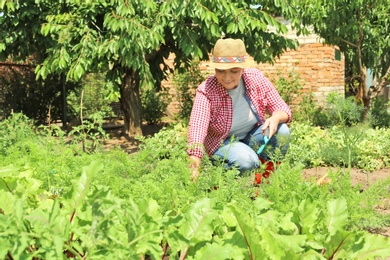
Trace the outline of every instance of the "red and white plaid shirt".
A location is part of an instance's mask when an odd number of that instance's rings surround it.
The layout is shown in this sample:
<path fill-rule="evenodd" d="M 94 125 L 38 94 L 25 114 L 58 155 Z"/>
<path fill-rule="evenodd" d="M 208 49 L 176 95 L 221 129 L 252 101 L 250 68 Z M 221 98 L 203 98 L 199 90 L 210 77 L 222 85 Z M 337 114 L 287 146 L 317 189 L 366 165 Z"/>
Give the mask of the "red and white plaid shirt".
<path fill-rule="evenodd" d="M 204 150 L 210 156 L 218 149 L 221 144 L 227 137 L 232 126 L 233 110 L 232 100 L 224 87 L 218 83 L 215 75 L 210 77 L 200 84 L 197 90 L 190 118 L 188 133 L 188 145 L 187 154 L 202 158 L 204 154 Z M 246 94 L 251 103 L 250 105 L 257 118 L 262 121 L 257 123 L 260 125 L 265 121 L 265 114 L 267 110 L 271 114 L 276 111 L 283 111 L 287 113 L 289 117 L 287 121 L 291 121 L 291 111 L 288 105 L 286 104 L 270 81 L 264 76 L 262 72 L 256 69 L 244 69 L 242 75 L 246 90 Z"/>

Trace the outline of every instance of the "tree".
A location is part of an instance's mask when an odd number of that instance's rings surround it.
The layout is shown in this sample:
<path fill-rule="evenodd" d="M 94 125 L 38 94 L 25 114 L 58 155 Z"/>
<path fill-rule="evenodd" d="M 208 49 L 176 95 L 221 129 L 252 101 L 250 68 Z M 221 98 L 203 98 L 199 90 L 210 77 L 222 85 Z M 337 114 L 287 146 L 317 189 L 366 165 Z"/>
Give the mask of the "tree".
<path fill-rule="evenodd" d="M 0 0 L 0 5 L 5 15 L 0 18 L 11 24 L 12 19 L 18 16 L 31 17 L 30 23 L 36 28 L 41 28 L 34 32 L 51 44 L 45 49 L 45 59 L 36 68 L 37 77 L 45 77 L 50 74 L 65 74 L 67 80 L 79 80 L 89 72 L 106 71 L 107 78 L 118 85 L 120 93 L 120 101 L 124 111 L 125 133 L 131 135 L 141 134 L 142 112 L 140 89 L 141 84 L 151 84 L 157 88 L 161 86 L 161 82 L 172 71 L 164 61 L 172 52 L 175 56 L 175 64 L 177 68 L 188 67 L 194 58 L 207 60 L 214 42 L 222 36 L 240 38 L 245 41 L 248 52 L 258 62 L 272 61 L 274 57 L 282 54 L 284 50 L 298 46 L 296 41 L 284 38 L 282 34 L 287 31 L 286 27 L 272 17 L 270 13 L 277 13 L 289 17 L 294 17 L 293 0 L 287 1 L 259 1 L 254 6 L 250 0 L 238 0 L 231 3 L 227 0 L 71 0 L 64 1 L 36 0 L 17 1 L 13 0 Z M 8 54 L 15 53 L 17 41 L 9 42 L 3 40 L 0 44 L 0 52 Z M 5 29 L 2 38 L 14 29 L 10 26 Z M 298 25 L 300 21 L 295 18 L 291 21 L 293 25 Z M 274 27 L 276 32 L 268 32 L 268 26 Z M 29 45 L 18 48 L 23 50 L 28 49 Z M 39 46 L 39 42 L 31 42 L 35 46 Z M 21 33 L 25 32 L 20 27 Z M 25 31 L 30 30 L 26 26 Z M 16 36 L 23 39 L 20 35 Z"/>
<path fill-rule="evenodd" d="M 377 95 L 384 86 L 390 72 L 390 37 L 389 33 L 390 29 L 390 5 L 388 0 L 304 0 L 298 2 L 300 16 L 304 25 L 312 25 L 315 32 L 323 38 L 326 43 L 339 46 L 340 50 L 345 53 L 346 61 L 346 73 L 358 74 L 353 76 L 358 79 L 358 87 L 356 95 L 357 100 L 361 101 L 365 108 L 363 114 L 365 119 L 369 110 L 371 98 Z M 377 86 L 371 88 L 366 84 L 367 68 L 371 68 L 375 74 L 379 79 Z"/>
<path fill-rule="evenodd" d="M 50 1 L 43 5 L 37 5 L 33 0 L 19 1 L 14 1 L 0 0 L 0 61 L 13 61 L 10 63 L 23 62 L 33 71 L 36 65 L 44 61 L 48 56 L 47 49 L 56 44 L 55 39 L 46 36 L 41 33 L 41 25 L 46 22 L 46 16 L 52 11 L 56 10 L 56 12 L 64 11 L 57 8 L 64 8 Z M 42 123 L 49 113 L 52 119 L 56 119 L 61 115 L 56 113 L 61 107 L 52 108 L 54 104 L 59 104 L 62 98 L 63 104 L 68 93 L 74 89 L 80 87 L 74 82 L 66 82 L 62 80 L 63 76 L 59 74 L 45 75 L 44 79 L 32 82 L 36 76 L 28 72 L 23 76 L 24 80 L 8 78 L 6 83 L 8 88 L 9 98 L 16 98 L 15 103 L 7 104 L 16 112 L 22 112 L 30 116 L 33 116 L 37 123 Z M 31 95 L 19 96 L 13 94 L 18 93 L 25 93 L 34 92 L 34 96 L 39 98 L 32 100 Z M 62 119 L 66 122 L 66 106 L 62 105 Z M 31 104 L 20 104 L 24 101 L 28 101 Z M 44 111 L 45 107 L 48 110 Z M 5 93 L 0 94 L 5 95 Z"/>

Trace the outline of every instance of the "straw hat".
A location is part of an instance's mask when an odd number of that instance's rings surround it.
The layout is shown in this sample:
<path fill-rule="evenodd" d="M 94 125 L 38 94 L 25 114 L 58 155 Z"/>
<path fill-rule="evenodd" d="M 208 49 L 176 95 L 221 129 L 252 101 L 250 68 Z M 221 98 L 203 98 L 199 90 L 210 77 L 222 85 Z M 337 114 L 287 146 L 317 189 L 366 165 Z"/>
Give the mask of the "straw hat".
<path fill-rule="evenodd" d="M 216 43 L 213 50 L 211 61 L 209 65 L 210 67 L 224 70 L 234 68 L 248 68 L 254 66 L 254 60 L 247 54 L 245 46 L 243 41 L 239 39 L 233 39 L 227 38 L 229 39 L 219 39 Z"/>

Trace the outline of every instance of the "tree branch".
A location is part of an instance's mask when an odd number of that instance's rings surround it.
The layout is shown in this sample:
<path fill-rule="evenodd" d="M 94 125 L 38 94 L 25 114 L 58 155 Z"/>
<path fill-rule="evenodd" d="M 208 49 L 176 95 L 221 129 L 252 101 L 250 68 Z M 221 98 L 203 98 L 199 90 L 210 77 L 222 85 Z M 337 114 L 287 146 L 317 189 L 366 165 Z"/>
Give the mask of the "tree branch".
<path fill-rule="evenodd" d="M 349 45 L 354 46 L 352 47 L 358 48 L 358 45 L 353 43 L 346 40 L 341 37 L 340 36 L 340 40 L 344 42 Z"/>

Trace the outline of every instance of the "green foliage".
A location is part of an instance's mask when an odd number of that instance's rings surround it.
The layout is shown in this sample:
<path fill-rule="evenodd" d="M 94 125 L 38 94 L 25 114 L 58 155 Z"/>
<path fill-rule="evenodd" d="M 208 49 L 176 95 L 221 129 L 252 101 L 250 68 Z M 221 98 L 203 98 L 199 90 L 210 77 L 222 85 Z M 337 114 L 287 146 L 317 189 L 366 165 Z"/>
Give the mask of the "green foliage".
<path fill-rule="evenodd" d="M 196 89 L 201 82 L 205 80 L 205 76 L 202 72 L 200 68 L 200 62 L 197 60 L 192 61 L 190 69 L 189 69 L 184 72 L 182 74 L 178 68 L 173 78 L 173 83 L 176 89 L 177 97 L 179 104 L 180 109 L 178 114 L 178 118 L 185 121 L 188 121 L 191 113 L 194 98 L 196 91 Z"/>
<path fill-rule="evenodd" d="M 288 75 L 287 77 L 284 77 L 281 71 L 279 70 L 277 74 L 277 76 L 274 82 L 275 86 L 277 89 L 280 95 L 287 104 L 292 105 L 293 101 L 296 101 L 297 96 L 300 95 L 304 82 L 301 79 L 299 74 L 293 69 Z"/>
<path fill-rule="evenodd" d="M 286 26 L 273 17 L 274 12 L 291 19 L 293 27 L 301 27 L 292 3 L 280 1 L 270 1 L 265 5 L 250 5 L 246 0 L 240 0 L 232 4 L 228 0 L 218 1 L 183 1 L 179 0 L 167 1 L 144 0 L 86 1 L 72 0 L 56 2 L 45 0 L 30 0 L 19 2 L 0 0 L 0 6 L 4 8 L 0 17 L 0 26 L 4 29 L 0 35 L 0 57 L 17 56 L 23 60 L 27 56 L 39 52 L 39 62 L 35 71 L 38 78 L 45 78 L 52 74 L 65 75 L 67 81 L 80 81 L 86 74 L 98 72 L 106 73 L 107 79 L 120 88 L 120 93 L 126 117 L 135 116 L 124 121 L 129 123 L 128 128 L 132 127 L 131 122 L 140 128 L 141 124 L 141 105 L 137 102 L 127 102 L 132 95 L 139 97 L 140 84 L 152 84 L 158 89 L 171 70 L 166 58 L 172 53 L 175 55 L 174 67 L 188 67 L 193 59 L 207 60 L 213 45 L 224 33 L 226 37 L 242 38 L 245 42 L 248 52 L 259 62 L 272 61 L 274 57 L 282 54 L 285 50 L 296 48 L 298 44 L 296 40 L 283 37 L 287 30 Z M 268 26 L 275 28 L 272 32 L 267 30 Z"/>
<path fill-rule="evenodd" d="M 331 122 L 331 125 L 342 125 L 344 126 L 349 125 L 353 125 L 361 121 L 362 112 L 363 108 L 359 106 L 354 98 L 352 97 L 345 98 L 339 94 L 335 93 L 330 93 L 327 97 L 327 113 L 329 117 L 329 121 Z"/>
<path fill-rule="evenodd" d="M 390 8 L 387 0 L 380 0 L 376 1 L 368 0 L 356 0 L 352 1 L 342 0 L 343 1 L 335 0 L 328 1 L 320 0 L 315 1 L 309 0 L 297 2 L 300 16 L 303 24 L 313 26 L 314 31 L 323 38 L 327 43 L 339 46 L 341 51 L 346 54 L 347 63 L 353 64 L 353 71 L 360 73 L 359 58 L 364 68 L 369 68 L 373 69 L 376 75 L 383 76 L 389 67 L 389 36 L 388 31 L 390 24 L 390 20 L 388 16 Z M 360 48 L 361 56 L 358 53 Z"/>
<path fill-rule="evenodd" d="M 38 58 L 38 62 L 41 62 L 44 55 L 45 55 L 47 48 L 53 44 L 53 40 L 49 37 L 44 36 L 40 33 L 42 22 L 43 24 L 51 4 L 49 3 L 38 6 L 34 0 L 27 0 L 22 2 L 18 1 L 14 1 L 0 0 L 0 7 L 1 12 L 0 21 L 0 27 L 4 29 L 0 34 L 0 60 L 8 59 L 11 55 L 14 59 L 23 61 L 33 54 Z"/>
<path fill-rule="evenodd" d="M 87 119 L 82 121 L 80 125 L 74 126 L 68 135 L 72 137 L 72 143 L 76 144 L 82 143 L 82 152 L 94 152 L 98 148 L 98 144 L 108 137 L 105 131 L 102 127 L 104 120 L 101 112 L 97 112 L 93 114 Z"/>
<path fill-rule="evenodd" d="M 315 125 L 327 125 L 328 123 L 327 114 L 321 112 L 321 108 L 317 106 L 314 97 L 313 93 L 302 93 L 302 89 L 304 84 L 305 84 L 298 73 L 294 69 L 285 77 L 279 69 L 277 77 L 273 80 L 276 88 L 283 99 L 288 104 L 289 104 L 293 111 L 293 120 L 297 122 L 309 122 Z"/>
<path fill-rule="evenodd" d="M 76 90 L 70 93 L 67 98 L 67 102 L 70 108 L 74 112 L 78 119 L 80 119 L 81 110 L 83 117 L 88 117 L 95 113 L 99 112 L 105 117 L 110 117 L 114 116 L 113 111 L 111 105 L 110 107 L 111 102 L 118 100 L 113 94 L 113 86 L 106 83 L 104 79 L 104 75 L 100 74 L 91 74 L 86 76 L 82 83 L 82 88 Z M 82 107 L 79 106 L 82 104 Z"/>
<path fill-rule="evenodd" d="M 158 92 L 154 89 L 147 88 L 143 91 L 141 95 L 143 111 L 143 119 L 149 124 L 155 124 L 160 122 L 165 114 L 166 116 L 166 110 L 170 101 L 168 90 L 162 90 Z"/>
<path fill-rule="evenodd" d="M 24 115 L 20 113 L 13 113 L 10 117 L 0 122 L 0 144 L 1 148 L 0 153 L 3 156 L 7 155 L 7 149 L 11 147 L 16 143 L 27 139 L 35 137 L 34 132 L 32 129 L 33 122 Z"/>
<path fill-rule="evenodd" d="M 355 97 L 348 97 L 346 98 L 340 94 L 333 92 L 328 94 L 325 106 L 317 108 L 317 112 L 313 118 L 313 124 L 319 126 L 323 127 L 342 126 L 351 126 L 356 124 L 362 121 L 362 117 L 363 107 L 359 106 L 356 101 Z"/>
<path fill-rule="evenodd" d="M 186 152 L 186 129 L 179 125 L 164 129 L 151 138 L 140 137 L 142 144 L 138 153 L 129 155 L 119 149 L 109 151 L 97 150 L 93 153 L 83 153 L 63 140 L 64 135 L 57 128 L 47 129 L 39 135 L 25 134 L 30 126 L 26 117 L 21 116 L 8 122 L 20 137 L 5 148 L 6 155 L 0 155 L 0 258 L 46 259 L 51 258 L 150 258 L 155 259 L 163 257 L 197 259 L 225 259 L 231 257 L 235 259 L 300 259 L 310 257 L 321 259 L 331 257 L 351 259 L 390 256 L 390 242 L 388 238 L 370 234 L 362 229 L 378 229 L 389 224 L 389 217 L 376 213 L 375 208 L 380 198 L 387 196 L 388 181 L 374 185 L 361 194 L 358 187 L 352 189 L 348 173 L 344 171 L 329 173 L 333 181 L 324 187 L 303 180 L 301 175 L 302 167 L 298 159 L 310 155 L 315 159 L 316 145 L 334 139 L 326 136 L 338 133 L 335 129 L 322 129 L 303 124 L 294 126 L 290 151 L 295 154 L 293 160 L 287 159 L 269 179 L 269 184 L 264 183 L 255 187 L 250 172 L 240 176 L 236 170 L 227 170 L 204 161 L 201 175 L 196 183 L 191 181 Z M 369 129 L 370 137 L 362 136 L 372 157 L 378 158 L 375 147 L 381 147 L 381 154 L 389 154 L 390 132 L 386 129 L 377 130 Z M 3 132 L 9 136 L 13 132 Z"/>
<path fill-rule="evenodd" d="M 390 123 L 389 102 L 386 103 L 383 97 L 379 96 L 371 100 L 370 118 L 369 123 L 374 127 L 390 127 Z"/>
<path fill-rule="evenodd" d="M 319 116 L 323 114 L 319 111 L 321 110 L 316 104 L 313 93 L 310 93 L 306 94 L 301 94 L 302 101 L 301 101 L 299 105 L 294 107 L 293 110 L 293 120 L 299 122 L 309 122 L 315 125 L 319 125 L 321 123 L 316 123 L 315 120 L 318 120 L 318 122 L 321 122 L 325 119 L 321 119 Z"/>
<path fill-rule="evenodd" d="M 322 144 L 321 150 L 330 164 L 346 166 L 350 167 L 357 164 L 356 150 L 358 149 L 357 145 L 367 127 L 358 123 L 361 121 L 363 108 L 357 104 L 354 97 L 345 98 L 339 94 L 335 93 L 330 93 L 327 97 L 327 101 L 326 108 L 318 111 L 313 120 L 317 125 L 325 127 L 333 127 L 329 137 L 331 141 L 324 144 Z"/>
<path fill-rule="evenodd" d="M 327 44 L 336 45 L 345 56 L 345 74 L 346 78 L 358 78 L 357 82 L 351 82 L 350 86 L 347 86 L 347 94 L 350 95 L 350 88 L 354 83 L 358 83 L 358 87 L 355 93 L 356 97 L 364 108 L 363 119 L 366 122 L 371 96 L 371 86 L 367 86 L 367 68 L 372 69 L 373 73 L 381 82 L 390 73 L 390 47 L 389 43 L 390 37 L 388 33 L 390 26 L 390 20 L 388 14 L 390 11 L 390 6 L 387 0 L 355 0 L 351 1 L 347 0 L 317 0 L 315 1 L 307 0 L 297 2 L 297 9 L 303 25 L 311 26 L 316 34 L 323 38 Z M 384 80 L 378 87 L 378 91 L 383 86 Z"/>
<path fill-rule="evenodd" d="M 3 182 L 8 189 L 0 188 L 0 196 L 7 199 L 0 201 L 0 226 L 1 258 L 83 258 L 87 256 L 93 258 L 153 258 L 168 257 L 176 259 L 179 254 L 181 258 L 207 259 L 224 259 L 232 257 L 236 259 L 298 259 L 313 257 L 321 259 L 334 257 L 350 259 L 359 258 L 370 258 L 389 256 L 390 241 L 384 237 L 348 228 L 350 210 L 348 200 L 338 194 L 339 189 L 333 195 L 321 186 L 308 183 L 300 183 L 297 169 L 293 170 L 290 178 L 285 178 L 287 167 L 272 175 L 270 184 L 262 188 L 268 198 L 260 197 L 251 202 L 243 204 L 239 201 L 232 200 L 225 202 L 213 194 L 219 190 L 211 191 L 212 198 L 197 198 L 184 203 L 173 212 L 162 210 L 157 201 L 150 198 L 148 194 L 141 198 L 121 199 L 111 193 L 110 189 L 94 182 L 95 176 L 105 169 L 102 161 L 95 161 L 83 169 L 80 174 L 72 180 L 71 189 L 63 196 L 52 196 L 40 188 L 39 181 L 32 176 L 11 167 L 0 168 Z M 281 192 L 281 187 L 286 188 L 289 192 Z M 188 185 L 192 182 L 188 179 L 184 182 Z M 280 206 L 284 207 L 288 212 L 283 211 Z"/>
<path fill-rule="evenodd" d="M 390 135 L 389 129 L 377 129 L 375 130 L 368 126 L 364 125 L 357 125 L 353 127 L 335 126 L 331 128 L 322 129 L 318 127 L 311 126 L 305 123 L 294 122 L 291 126 L 292 138 L 288 154 L 286 159 L 292 162 L 302 162 L 306 167 L 327 166 L 348 166 L 355 167 L 371 171 L 389 166 L 388 154 L 390 151 L 390 142 L 388 139 Z"/>

